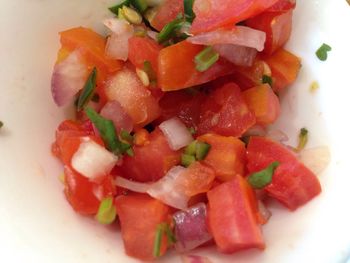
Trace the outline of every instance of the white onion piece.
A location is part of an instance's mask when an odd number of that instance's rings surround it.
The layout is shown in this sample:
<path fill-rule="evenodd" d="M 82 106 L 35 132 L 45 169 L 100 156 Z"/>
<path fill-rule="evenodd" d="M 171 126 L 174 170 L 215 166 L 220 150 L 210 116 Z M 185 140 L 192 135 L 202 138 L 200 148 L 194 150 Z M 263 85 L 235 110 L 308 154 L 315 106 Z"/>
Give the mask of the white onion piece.
<path fill-rule="evenodd" d="M 212 239 L 212 236 L 209 234 L 206 223 L 207 213 L 206 205 L 203 203 L 199 203 L 192 207 L 191 207 L 185 211 L 180 211 L 176 212 L 173 216 L 175 223 L 175 236 L 177 241 L 175 245 L 176 251 L 183 252 L 191 250 L 203 244 Z"/>
<path fill-rule="evenodd" d="M 73 168 L 82 175 L 92 180 L 97 179 L 110 173 L 110 172 L 118 161 L 118 157 L 113 154 L 100 145 L 88 138 L 83 138 L 81 143 L 77 151 L 73 155 L 71 163 Z"/>
<path fill-rule="evenodd" d="M 178 150 L 189 144 L 193 141 L 193 138 L 191 134 L 185 125 L 176 117 L 173 118 L 163 122 L 159 125 L 159 127 L 165 136 L 171 149 L 174 150 Z"/>
<path fill-rule="evenodd" d="M 324 171 L 330 162 L 331 156 L 329 148 L 326 146 L 318 146 L 320 147 L 316 147 L 302 150 L 299 154 L 299 160 L 304 163 L 304 165 L 317 175 Z"/>
<path fill-rule="evenodd" d="M 275 130 L 271 130 L 267 132 L 266 137 L 267 137 L 275 141 L 277 141 L 281 143 L 284 143 L 288 141 L 289 139 L 289 138 L 283 131 L 276 129 Z"/>
<path fill-rule="evenodd" d="M 88 70 L 86 66 L 82 61 L 80 57 L 79 50 L 73 52 L 65 59 L 61 62 L 55 65 L 54 68 L 51 81 L 51 90 L 53 98 L 55 102 L 58 106 L 62 106 L 67 104 L 72 101 L 76 93 L 83 88 L 88 74 Z"/>
<path fill-rule="evenodd" d="M 266 135 L 266 131 L 264 127 L 259 125 L 255 125 L 253 126 L 246 131 L 243 135 L 243 137 L 248 136 L 264 136 Z"/>
<path fill-rule="evenodd" d="M 185 255 L 181 257 L 183 263 L 211 263 L 213 262 L 206 257 L 199 256 L 195 255 Z"/>
<path fill-rule="evenodd" d="M 257 50 L 254 48 L 236 45 L 230 44 L 217 44 L 213 46 L 214 50 L 219 53 L 219 55 L 234 64 L 240 66 L 252 66 L 255 58 L 257 54 Z"/>
<path fill-rule="evenodd" d="M 126 61 L 128 57 L 129 44 L 128 42 L 129 38 L 133 36 L 134 30 L 133 26 L 129 24 L 126 20 L 114 18 L 104 20 L 104 25 L 109 28 L 113 32 L 107 40 L 105 52 L 107 56 L 113 59 L 118 59 Z"/>
<path fill-rule="evenodd" d="M 266 222 L 269 220 L 272 214 L 271 212 L 261 200 L 258 200 L 258 208 L 259 212 Z"/>
<path fill-rule="evenodd" d="M 122 130 L 124 130 L 128 132 L 131 132 L 133 128 L 133 121 L 129 114 L 123 108 L 118 101 L 113 100 L 108 102 L 107 102 L 101 110 L 100 114 L 105 118 L 113 121 L 115 127 L 118 133 Z"/>
<path fill-rule="evenodd" d="M 214 31 L 203 33 L 187 38 L 186 40 L 194 44 L 206 45 L 227 44 L 231 44 L 253 48 L 259 51 L 263 51 L 266 38 L 266 33 L 262 31 L 256 30 L 249 27 L 241 26 L 237 26 L 232 29 L 219 29 Z"/>
<path fill-rule="evenodd" d="M 147 33 L 147 35 L 151 38 L 156 41 L 158 41 L 157 37 L 158 33 L 154 31 L 148 30 Z"/>
<path fill-rule="evenodd" d="M 177 179 L 186 169 L 181 166 L 175 166 L 169 170 L 165 176 L 156 182 L 152 184 L 152 186 L 148 189 L 147 193 L 151 196 L 155 198 L 172 207 L 183 210 L 187 208 L 187 205 L 189 198 L 184 192 L 184 190 L 177 186 Z"/>
<path fill-rule="evenodd" d="M 148 189 L 153 185 L 148 183 L 143 183 L 131 181 L 122 177 L 118 176 L 115 180 L 115 185 L 129 190 L 135 192 L 141 193 L 145 193 L 149 190 Z"/>

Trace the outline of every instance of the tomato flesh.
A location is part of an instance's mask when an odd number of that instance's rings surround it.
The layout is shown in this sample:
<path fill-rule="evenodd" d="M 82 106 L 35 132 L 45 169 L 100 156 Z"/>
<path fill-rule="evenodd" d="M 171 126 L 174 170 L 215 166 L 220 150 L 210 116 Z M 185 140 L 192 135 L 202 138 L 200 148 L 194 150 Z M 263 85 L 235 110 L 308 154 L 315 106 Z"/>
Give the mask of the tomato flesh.
<path fill-rule="evenodd" d="M 254 194 L 251 188 L 243 177 L 239 175 L 233 177 L 231 181 L 223 183 L 211 190 L 207 193 L 209 206 L 208 215 L 208 219 L 209 227 L 219 251 L 225 253 L 232 253 L 239 250 L 251 248 L 256 248 L 263 249 L 265 246 L 260 227 L 256 219 L 256 202 Z"/>
<path fill-rule="evenodd" d="M 321 192 L 321 187 L 317 177 L 297 159 L 296 155 L 288 149 L 282 145 L 267 138 L 261 137 L 251 137 L 247 149 L 247 158 L 248 162 L 247 167 L 250 173 L 259 171 L 265 168 L 274 161 L 278 161 L 280 164 L 275 171 L 273 177 L 272 182 L 265 189 L 269 195 L 273 197 L 290 209 L 294 210 L 306 203 L 316 196 Z"/>
<path fill-rule="evenodd" d="M 168 222 L 169 212 L 169 208 L 161 202 L 146 195 L 138 194 L 134 194 L 130 195 L 117 197 L 115 201 L 118 216 L 120 221 L 122 236 L 126 253 L 130 256 L 143 260 L 154 260 L 155 258 L 153 254 L 154 242 L 158 224 Z M 160 255 L 162 255 L 166 252 L 167 246 L 167 238 L 163 234 L 160 249 Z"/>

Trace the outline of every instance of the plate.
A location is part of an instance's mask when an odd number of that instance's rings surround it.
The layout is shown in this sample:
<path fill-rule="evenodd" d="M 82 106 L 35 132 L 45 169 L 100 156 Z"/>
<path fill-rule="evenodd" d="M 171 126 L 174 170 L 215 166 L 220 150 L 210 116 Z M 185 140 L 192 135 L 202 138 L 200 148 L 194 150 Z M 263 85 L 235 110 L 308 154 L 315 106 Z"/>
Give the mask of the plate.
<path fill-rule="evenodd" d="M 59 45 L 58 32 L 67 28 L 82 25 L 91 27 L 100 32 L 104 30 L 100 22 L 103 17 L 111 16 L 106 8 L 115 1 L 91 0 L 60 1 L 52 0 L 4 0 L 0 12 L 0 90 L 0 118 L 5 125 L 0 132 L 0 254 L 1 262 L 49 262 L 54 263 L 139 262 L 125 256 L 118 228 L 99 226 L 94 220 L 76 215 L 66 201 L 58 177 L 62 172 L 62 166 L 50 155 L 50 145 L 53 140 L 55 128 L 68 112 L 56 107 L 51 99 L 50 88 L 51 71 Z M 350 95 L 349 80 L 350 43 L 348 29 L 350 22 L 350 7 L 345 1 L 309 0 L 299 1 L 295 12 L 293 32 L 287 48 L 302 58 L 302 68 L 298 80 L 283 96 L 282 116 L 276 125 L 289 135 L 289 144 L 294 144 L 299 129 L 306 126 L 310 132 L 310 146 L 329 145 L 332 155 L 332 161 L 326 171 L 319 176 L 324 190 L 321 195 L 305 206 L 292 213 L 277 204 L 272 207 L 273 217 L 263 229 L 267 246 L 264 252 L 252 250 L 230 255 L 219 255 L 214 248 L 197 250 L 192 253 L 209 256 L 214 262 L 276 263 L 307 262 L 329 263 L 344 262 L 350 254 L 350 211 L 348 203 L 350 199 L 350 183 L 348 154 L 350 129 L 347 115 Z M 321 62 L 315 57 L 315 52 L 323 42 L 333 46 L 327 61 Z M 159 262 L 180 262 L 180 258 L 171 253 Z M 321 89 L 314 93 L 309 92 L 310 83 L 318 81 Z"/>

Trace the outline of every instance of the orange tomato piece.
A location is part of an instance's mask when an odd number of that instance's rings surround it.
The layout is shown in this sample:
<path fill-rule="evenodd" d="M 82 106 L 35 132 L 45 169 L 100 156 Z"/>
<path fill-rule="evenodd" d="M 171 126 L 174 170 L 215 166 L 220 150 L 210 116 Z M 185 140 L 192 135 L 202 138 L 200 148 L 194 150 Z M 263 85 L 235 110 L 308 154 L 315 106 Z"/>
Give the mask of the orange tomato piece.
<path fill-rule="evenodd" d="M 206 134 L 197 138 L 197 140 L 205 142 L 211 145 L 209 152 L 203 162 L 213 168 L 215 172 L 217 178 L 221 181 L 228 181 L 238 174 L 243 175 L 245 174 L 245 169 L 246 156 L 244 143 L 240 140 L 238 138 L 221 136 L 216 134 Z"/>
<path fill-rule="evenodd" d="M 178 14 L 183 12 L 184 9 L 183 0 L 164 0 L 161 5 L 157 7 L 156 13 L 154 17 L 152 18 L 150 22 L 153 27 L 159 31 L 161 31 L 165 25 L 175 19 Z"/>
<path fill-rule="evenodd" d="M 256 117 L 257 124 L 265 125 L 272 124 L 278 117 L 280 113 L 280 105 L 279 100 L 271 88 L 268 84 L 262 84 L 264 85 L 257 86 L 244 91 L 242 94 L 247 104 L 249 109 L 253 111 Z"/>

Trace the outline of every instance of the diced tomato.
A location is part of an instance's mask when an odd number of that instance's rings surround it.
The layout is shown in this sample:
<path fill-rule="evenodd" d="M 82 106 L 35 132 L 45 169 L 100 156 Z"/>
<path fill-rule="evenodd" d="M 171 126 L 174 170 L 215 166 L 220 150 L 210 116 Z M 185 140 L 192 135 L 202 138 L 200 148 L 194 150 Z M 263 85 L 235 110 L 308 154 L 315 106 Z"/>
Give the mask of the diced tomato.
<path fill-rule="evenodd" d="M 160 115 L 160 109 L 157 100 L 153 97 L 151 93 L 142 83 L 135 72 L 133 70 L 126 68 L 116 73 L 105 88 L 106 94 L 109 100 L 114 100 L 118 101 L 125 110 L 130 116 L 133 120 L 135 127 L 142 127 L 147 124 L 151 122 L 155 119 Z"/>
<path fill-rule="evenodd" d="M 147 143 L 142 146 L 134 146 L 134 157 L 126 156 L 124 158 L 123 163 L 120 169 L 121 174 L 126 178 L 142 182 L 156 181 L 165 175 L 168 170 L 175 165 L 179 164 L 180 158 L 180 152 L 178 152 L 171 150 L 165 137 L 161 131 L 157 127 L 149 136 L 149 143 Z"/>
<path fill-rule="evenodd" d="M 263 53 L 270 55 L 278 49 L 282 47 L 288 40 L 291 34 L 292 26 L 292 20 L 293 10 L 290 10 L 286 12 L 265 12 L 259 15 L 249 19 L 246 22 L 248 26 L 265 32 L 266 36 L 265 49 L 264 47 Z"/>
<path fill-rule="evenodd" d="M 249 109 L 253 111 L 256 117 L 257 124 L 264 125 L 272 124 L 278 117 L 280 113 L 280 106 L 279 99 L 268 84 L 262 84 L 264 85 L 257 86 L 249 89 L 242 92 L 244 98 L 247 104 Z"/>
<path fill-rule="evenodd" d="M 296 4 L 296 1 L 294 0 L 279 0 L 272 6 L 265 11 L 268 12 L 279 12 L 288 11 L 295 8 Z"/>
<path fill-rule="evenodd" d="M 220 252 L 227 253 L 232 253 L 238 250 L 253 248 L 263 249 L 265 246 L 260 227 L 256 219 L 256 212 L 257 210 L 255 197 L 251 188 L 243 177 L 239 175 L 235 175 L 231 180 L 220 185 L 211 190 L 207 194 L 209 203 L 208 216 L 209 227 Z"/>
<path fill-rule="evenodd" d="M 254 172 L 259 171 L 265 168 L 274 161 L 280 162 L 280 164 L 275 171 L 273 177 L 272 182 L 265 189 L 269 195 L 275 198 L 290 209 L 293 210 L 306 203 L 321 192 L 321 187 L 317 177 L 297 159 L 294 153 L 281 144 L 264 137 L 251 137 L 247 148 L 248 168 L 249 172 Z"/>
<path fill-rule="evenodd" d="M 87 63 L 97 67 L 101 71 L 108 73 L 112 73 L 117 71 L 122 68 L 123 63 L 119 61 L 108 58 L 105 54 L 105 49 L 106 39 L 102 36 L 90 29 L 82 27 L 77 27 L 64 31 L 60 33 L 62 47 L 66 49 L 71 51 L 75 49 L 79 49 L 83 53 Z"/>
<path fill-rule="evenodd" d="M 193 162 L 184 172 L 183 181 L 181 181 L 177 187 L 182 187 L 185 189 L 184 194 L 191 197 L 200 193 L 204 193 L 208 191 L 211 187 L 214 181 L 215 177 L 215 173 L 213 169 L 203 163 L 199 162 Z"/>
<path fill-rule="evenodd" d="M 224 181 L 228 181 L 238 174 L 243 176 L 245 173 L 244 169 L 245 165 L 246 156 L 245 146 L 243 142 L 237 138 L 231 137 L 226 137 L 214 134 L 206 134 L 197 138 L 197 140 L 206 142 L 211 145 L 209 152 L 203 162 L 209 165 L 215 170 L 216 176 L 219 180 Z"/>
<path fill-rule="evenodd" d="M 301 62 L 299 58 L 293 54 L 281 48 L 274 53 L 270 56 L 265 58 L 266 63 L 268 64 L 271 69 L 273 79 L 273 83 L 272 87 L 274 91 L 279 92 L 289 85 L 293 83 L 296 79 L 299 72 L 301 66 Z"/>
<path fill-rule="evenodd" d="M 198 134 L 203 134 L 213 132 L 221 135 L 239 137 L 248 129 L 255 124 L 255 117 L 253 112 L 249 110 L 241 94 L 240 88 L 235 83 L 228 83 L 221 87 L 214 90 L 207 98 L 201 108 L 200 117 L 200 122 L 198 126 Z"/>
<path fill-rule="evenodd" d="M 180 91 L 168 92 L 166 93 L 159 102 L 160 107 L 162 112 L 160 118 L 156 121 L 160 122 L 164 121 L 176 116 L 188 127 L 194 127 L 196 128 L 199 122 L 200 108 L 202 103 L 204 99 L 204 95 L 198 91 L 198 92 L 194 91 L 193 95 L 187 90 L 178 90 Z"/>
<path fill-rule="evenodd" d="M 215 29 L 229 25 L 235 24 L 239 22 L 247 19 L 251 17 L 256 16 L 275 4 L 279 0 L 210 0 L 195 0 L 194 3 L 193 9 L 196 16 L 194 20 L 192 25 L 191 30 L 193 34 L 197 34 L 203 32 L 211 31 Z"/>
<path fill-rule="evenodd" d="M 170 91 L 182 89 L 208 82 L 221 76 L 229 74 L 233 72 L 232 64 L 223 59 L 220 59 L 206 71 L 200 72 L 196 70 L 194 59 L 197 54 L 203 50 L 203 46 L 191 44 L 185 40 L 174 45 L 161 49 L 158 59 L 158 86 L 164 91 Z"/>
<path fill-rule="evenodd" d="M 100 204 L 100 200 L 106 197 L 114 196 L 115 192 L 115 188 L 113 184 L 112 177 L 108 175 L 102 181 L 98 183 L 89 181 L 89 179 L 72 170 L 72 169 L 65 165 L 65 188 L 64 192 L 68 201 L 75 211 L 82 214 L 87 215 L 92 215 L 97 213 Z"/>
<path fill-rule="evenodd" d="M 117 213 L 119 217 L 121 228 L 122 236 L 126 253 L 130 256 L 135 257 L 141 260 L 154 260 L 155 258 L 153 254 L 154 243 L 158 225 L 162 223 L 167 223 L 169 220 L 169 208 L 161 202 L 146 195 L 138 194 L 134 194 L 130 195 L 117 197 L 115 201 Z M 167 246 L 167 239 L 165 235 L 163 235 L 161 240 L 160 255 L 162 255 L 166 252 Z"/>
<path fill-rule="evenodd" d="M 179 13 L 183 14 L 184 10 L 184 7 L 183 0 L 165 0 L 159 5 L 161 6 L 156 7 L 156 13 L 150 22 L 152 26 L 153 27 L 159 31 L 161 31 L 166 24 L 170 22 L 176 18 Z"/>
<path fill-rule="evenodd" d="M 160 51 L 162 47 L 154 40 L 150 38 L 146 37 L 142 37 L 134 36 L 129 39 L 129 50 L 128 57 L 130 61 L 136 68 L 143 69 L 145 60 L 150 62 L 155 73 L 158 71 L 158 56 Z"/>

